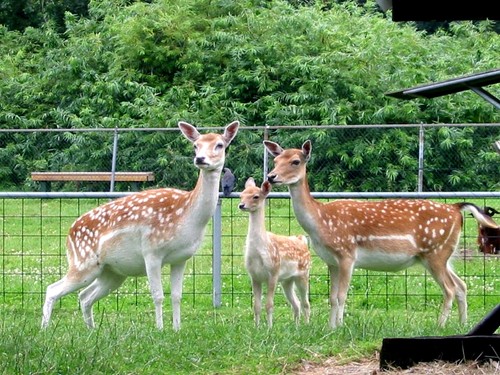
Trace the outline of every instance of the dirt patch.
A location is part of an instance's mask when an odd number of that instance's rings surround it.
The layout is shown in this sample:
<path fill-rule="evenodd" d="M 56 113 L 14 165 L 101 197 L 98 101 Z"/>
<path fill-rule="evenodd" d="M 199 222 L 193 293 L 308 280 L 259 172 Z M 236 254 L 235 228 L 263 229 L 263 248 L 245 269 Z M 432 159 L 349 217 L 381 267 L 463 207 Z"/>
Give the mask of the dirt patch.
<path fill-rule="evenodd" d="M 316 363 L 304 361 L 299 369 L 292 374 L 297 375 L 347 375 L 351 374 L 362 375 L 385 375 L 408 374 L 426 375 L 430 374 L 437 375 L 500 375 L 500 362 L 496 361 L 492 361 L 488 363 L 482 364 L 473 361 L 457 364 L 442 361 L 438 361 L 427 363 L 420 363 L 414 366 L 404 370 L 398 369 L 392 369 L 388 371 L 381 371 L 379 368 L 379 362 L 378 355 L 370 358 L 366 358 L 346 363 L 345 360 L 337 358 L 330 358 L 321 363 Z"/>

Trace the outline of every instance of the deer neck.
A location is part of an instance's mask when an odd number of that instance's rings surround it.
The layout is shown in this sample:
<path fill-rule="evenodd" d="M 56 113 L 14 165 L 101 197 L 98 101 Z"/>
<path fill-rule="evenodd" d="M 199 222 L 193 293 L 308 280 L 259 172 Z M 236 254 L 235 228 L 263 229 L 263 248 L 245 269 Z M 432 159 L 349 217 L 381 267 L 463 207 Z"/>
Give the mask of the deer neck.
<path fill-rule="evenodd" d="M 250 212 L 249 217 L 248 238 L 252 243 L 256 243 L 264 242 L 267 237 L 266 233 L 265 222 L 265 211 L 264 207 L 262 207 L 255 212 Z"/>
<path fill-rule="evenodd" d="M 307 233 L 313 233 L 318 229 L 319 213 L 321 203 L 316 200 L 312 197 L 307 179 L 306 177 L 293 184 L 288 186 L 292 201 L 294 212 L 298 222 Z"/>
<path fill-rule="evenodd" d="M 218 200 L 219 186 L 219 182 L 221 173 L 221 169 L 213 170 L 207 170 L 201 169 L 195 188 L 191 192 L 191 215 L 194 220 L 204 223 L 208 222 L 215 212 Z"/>

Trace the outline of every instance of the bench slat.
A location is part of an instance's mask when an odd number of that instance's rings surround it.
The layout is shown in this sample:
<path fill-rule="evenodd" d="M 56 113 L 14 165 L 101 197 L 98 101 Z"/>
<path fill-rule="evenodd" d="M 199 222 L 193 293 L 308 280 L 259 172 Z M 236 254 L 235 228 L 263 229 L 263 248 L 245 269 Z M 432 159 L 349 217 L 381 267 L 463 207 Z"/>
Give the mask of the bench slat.
<path fill-rule="evenodd" d="M 32 181 L 105 181 L 111 181 L 112 176 L 112 172 L 31 172 Z M 114 176 L 116 181 L 143 182 L 150 181 L 154 181 L 154 172 L 115 172 Z"/>

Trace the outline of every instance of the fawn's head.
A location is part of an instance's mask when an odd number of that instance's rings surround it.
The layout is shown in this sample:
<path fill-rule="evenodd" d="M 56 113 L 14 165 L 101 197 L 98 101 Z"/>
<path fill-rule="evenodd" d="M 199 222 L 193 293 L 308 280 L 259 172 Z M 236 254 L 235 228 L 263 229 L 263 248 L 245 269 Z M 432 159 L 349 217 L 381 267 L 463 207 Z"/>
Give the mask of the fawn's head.
<path fill-rule="evenodd" d="M 312 143 L 308 140 L 303 144 L 301 149 L 288 149 L 284 150 L 281 146 L 274 142 L 268 141 L 264 141 L 264 144 L 269 153 L 274 157 L 274 169 L 268 173 L 268 181 L 274 184 L 292 185 L 302 180 L 306 177 L 306 165 L 310 158 L 312 147 Z"/>
<path fill-rule="evenodd" d="M 194 163 L 198 168 L 206 170 L 222 170 L 225 160 L 225 150 L 237 134 L 239 122 L 235 121 L 225 127 L 223 134 L 207 133 L 209 134 L 200 134 L 194 126 L 181 121 L 178 125 L 183 135 L 193 143 L 195 154 Z"/>
<path fill-rule="evenodd" d="M 256 186 L 254 179 L 251 177 L 247 179 L 245 184 L 245 188 L 242 192 L 240 198 L 241 199 L 238 207 L 243 211 L 247 211 L 252 212 L 256 211 L 263 206 L 266 198 L 271 190 L 271 184 L 267 181 L 263 182 L 260 188 Z"/>

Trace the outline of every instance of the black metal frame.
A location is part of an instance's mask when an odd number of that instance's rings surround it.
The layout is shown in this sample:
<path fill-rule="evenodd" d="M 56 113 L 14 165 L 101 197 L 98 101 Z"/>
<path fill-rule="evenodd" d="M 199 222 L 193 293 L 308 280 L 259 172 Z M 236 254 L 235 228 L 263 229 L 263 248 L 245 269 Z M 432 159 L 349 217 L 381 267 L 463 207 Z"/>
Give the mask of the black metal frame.
<path fill-rule="evenodd" d="M 500 109 L 500 100 L 492 94 L 484 89 L 484 86 L 488 86 L 493 84 L 500 83 L 500 69 L 497 69 L 489 71 L 463 76 L 435 83 L 427 84 L 392 92 L 386 93 L 387 96 L 405 100 L 410 100 L 416 98 L 426 98 L 428 99 L 450 94 L 457 93 L 462 91 L 471 90 L 498 109 Z"/>

